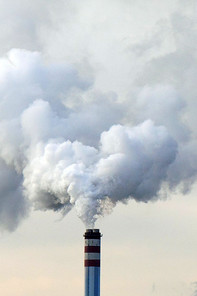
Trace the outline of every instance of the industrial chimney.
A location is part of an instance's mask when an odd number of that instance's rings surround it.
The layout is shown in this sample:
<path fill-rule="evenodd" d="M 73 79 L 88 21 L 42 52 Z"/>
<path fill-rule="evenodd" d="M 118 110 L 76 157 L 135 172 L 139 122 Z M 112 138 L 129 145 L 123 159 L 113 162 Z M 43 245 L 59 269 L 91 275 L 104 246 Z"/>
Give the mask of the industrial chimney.
<path fill-rule="evenodd" d="M 101 236 L 102 236 L 99 230 L 100 229 L 87 229 L 84 235 L 85 241 L 84 255 L 85 277 L 85 296 L 100 296 L 100 246 Z"/>

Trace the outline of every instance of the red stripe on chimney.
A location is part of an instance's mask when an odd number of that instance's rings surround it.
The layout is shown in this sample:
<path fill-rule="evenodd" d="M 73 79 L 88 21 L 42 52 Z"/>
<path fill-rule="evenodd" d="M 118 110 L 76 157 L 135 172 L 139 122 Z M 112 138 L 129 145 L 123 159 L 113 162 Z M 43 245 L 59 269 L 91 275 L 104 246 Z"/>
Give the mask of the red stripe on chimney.
<path fill-rule="evenodd" d="M 84 251 L 86 253 L 100 253 L 100 246 L 85 246 Z"/>
<path fill-rule="evenodd" d="M 84 262 L 84 266 L 87 267 L 92 267 L 90 266 L 96 267 L 100 267 L 100 260 L 85 260 Z"/>

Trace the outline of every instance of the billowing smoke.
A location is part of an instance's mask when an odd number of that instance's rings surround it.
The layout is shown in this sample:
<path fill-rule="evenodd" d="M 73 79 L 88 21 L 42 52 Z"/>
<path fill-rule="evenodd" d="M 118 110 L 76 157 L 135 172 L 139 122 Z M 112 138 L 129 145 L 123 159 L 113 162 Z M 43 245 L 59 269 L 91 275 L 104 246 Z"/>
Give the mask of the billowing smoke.
<path fill-rule="evenodd" d="M 52 64 L 44 63 L 39 53 L 15 49 L 10 51 L 6 57 L 0 60 L 0 172 L 1 179 L 0 190 L 0 217 L 1 227 L 11 230 L 15 228 L 22 217 L 27 214 L 29 207 L 33 206 L 35 209 L 60 211 L 65 214 L 74 207 L 78 215 L 86 225 L 93 226 L 97 218 L 109 211 L 120 201 L 125 202 L 129 199 L 146 202 L 159 198 L 165 190 L 173 189 L 180 185 L 185 192 L 190 188 L 191 183 L 195 180 L 196 170 L 194 163 L 194 145 L 191 141 L 188 130 L 181 121 L 181 113 L 184 107 L 184 103 L 174 89 L 168 86 L 159 86 L 136 91 L 132 96 L 137 97 L 135 104 L 121 103 L 114 94 L 98 95 L 92 91 L 92 79 L 85 79 L 71 66 L 64 64 Z"/>

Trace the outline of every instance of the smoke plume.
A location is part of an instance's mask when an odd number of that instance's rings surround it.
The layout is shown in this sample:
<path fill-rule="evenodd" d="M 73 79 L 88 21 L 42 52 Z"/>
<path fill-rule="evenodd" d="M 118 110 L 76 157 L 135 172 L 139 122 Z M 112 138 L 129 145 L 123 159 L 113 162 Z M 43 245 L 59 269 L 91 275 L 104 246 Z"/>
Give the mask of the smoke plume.
<path fill-rule="evenodd" d="M 74 207 L 78 215 L 86 225 L 93 226 L 98 217 L 102 216 L 118 203 L 133 199 L 137 201 L 146 202 L 159 198 L 165 190 L 173 190 L 179 185 L 185 193 L 196 178 L 195 154 L 195 145 L 190 139 L 188 128 L 181 122 L 181 115 L 185 105 L 177 92 L 171 86 L 159 86 L 138 90 L 132 95 L 137 97 L 136 103 L 131 105 L 118 101 L 115 95 L 94 94 L 91 92 L 92 80 L 84 80 L 76 69 L 66 64 L 46 64 L 39 53 L 13 49 L 0 62 L 0 173 L 1 177 L 0 192 L 0 220 L 2 228 L 13 230 L 19 222 L 28 212 L 30 205 L 39 210 L 49 210 L 60 211 L 64 215 Z M 95 99 L 87 99 L 92 95 Z M 75 103 L 71 104 L 72 98 Z"/>

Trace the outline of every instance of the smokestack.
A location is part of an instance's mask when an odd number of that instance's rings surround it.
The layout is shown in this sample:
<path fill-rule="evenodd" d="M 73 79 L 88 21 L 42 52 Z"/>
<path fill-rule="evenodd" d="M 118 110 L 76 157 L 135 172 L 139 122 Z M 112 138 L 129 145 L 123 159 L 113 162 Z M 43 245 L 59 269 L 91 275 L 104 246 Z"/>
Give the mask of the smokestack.
<path fill-rule="evenodd" d="M 102 236 L 99 230 L 100 229 L 87 229 L 84 235 L 85 241 L 84 255 L 85 277 L 85 296 L 100 296 L 100 246 L 101 236 Z"/>

